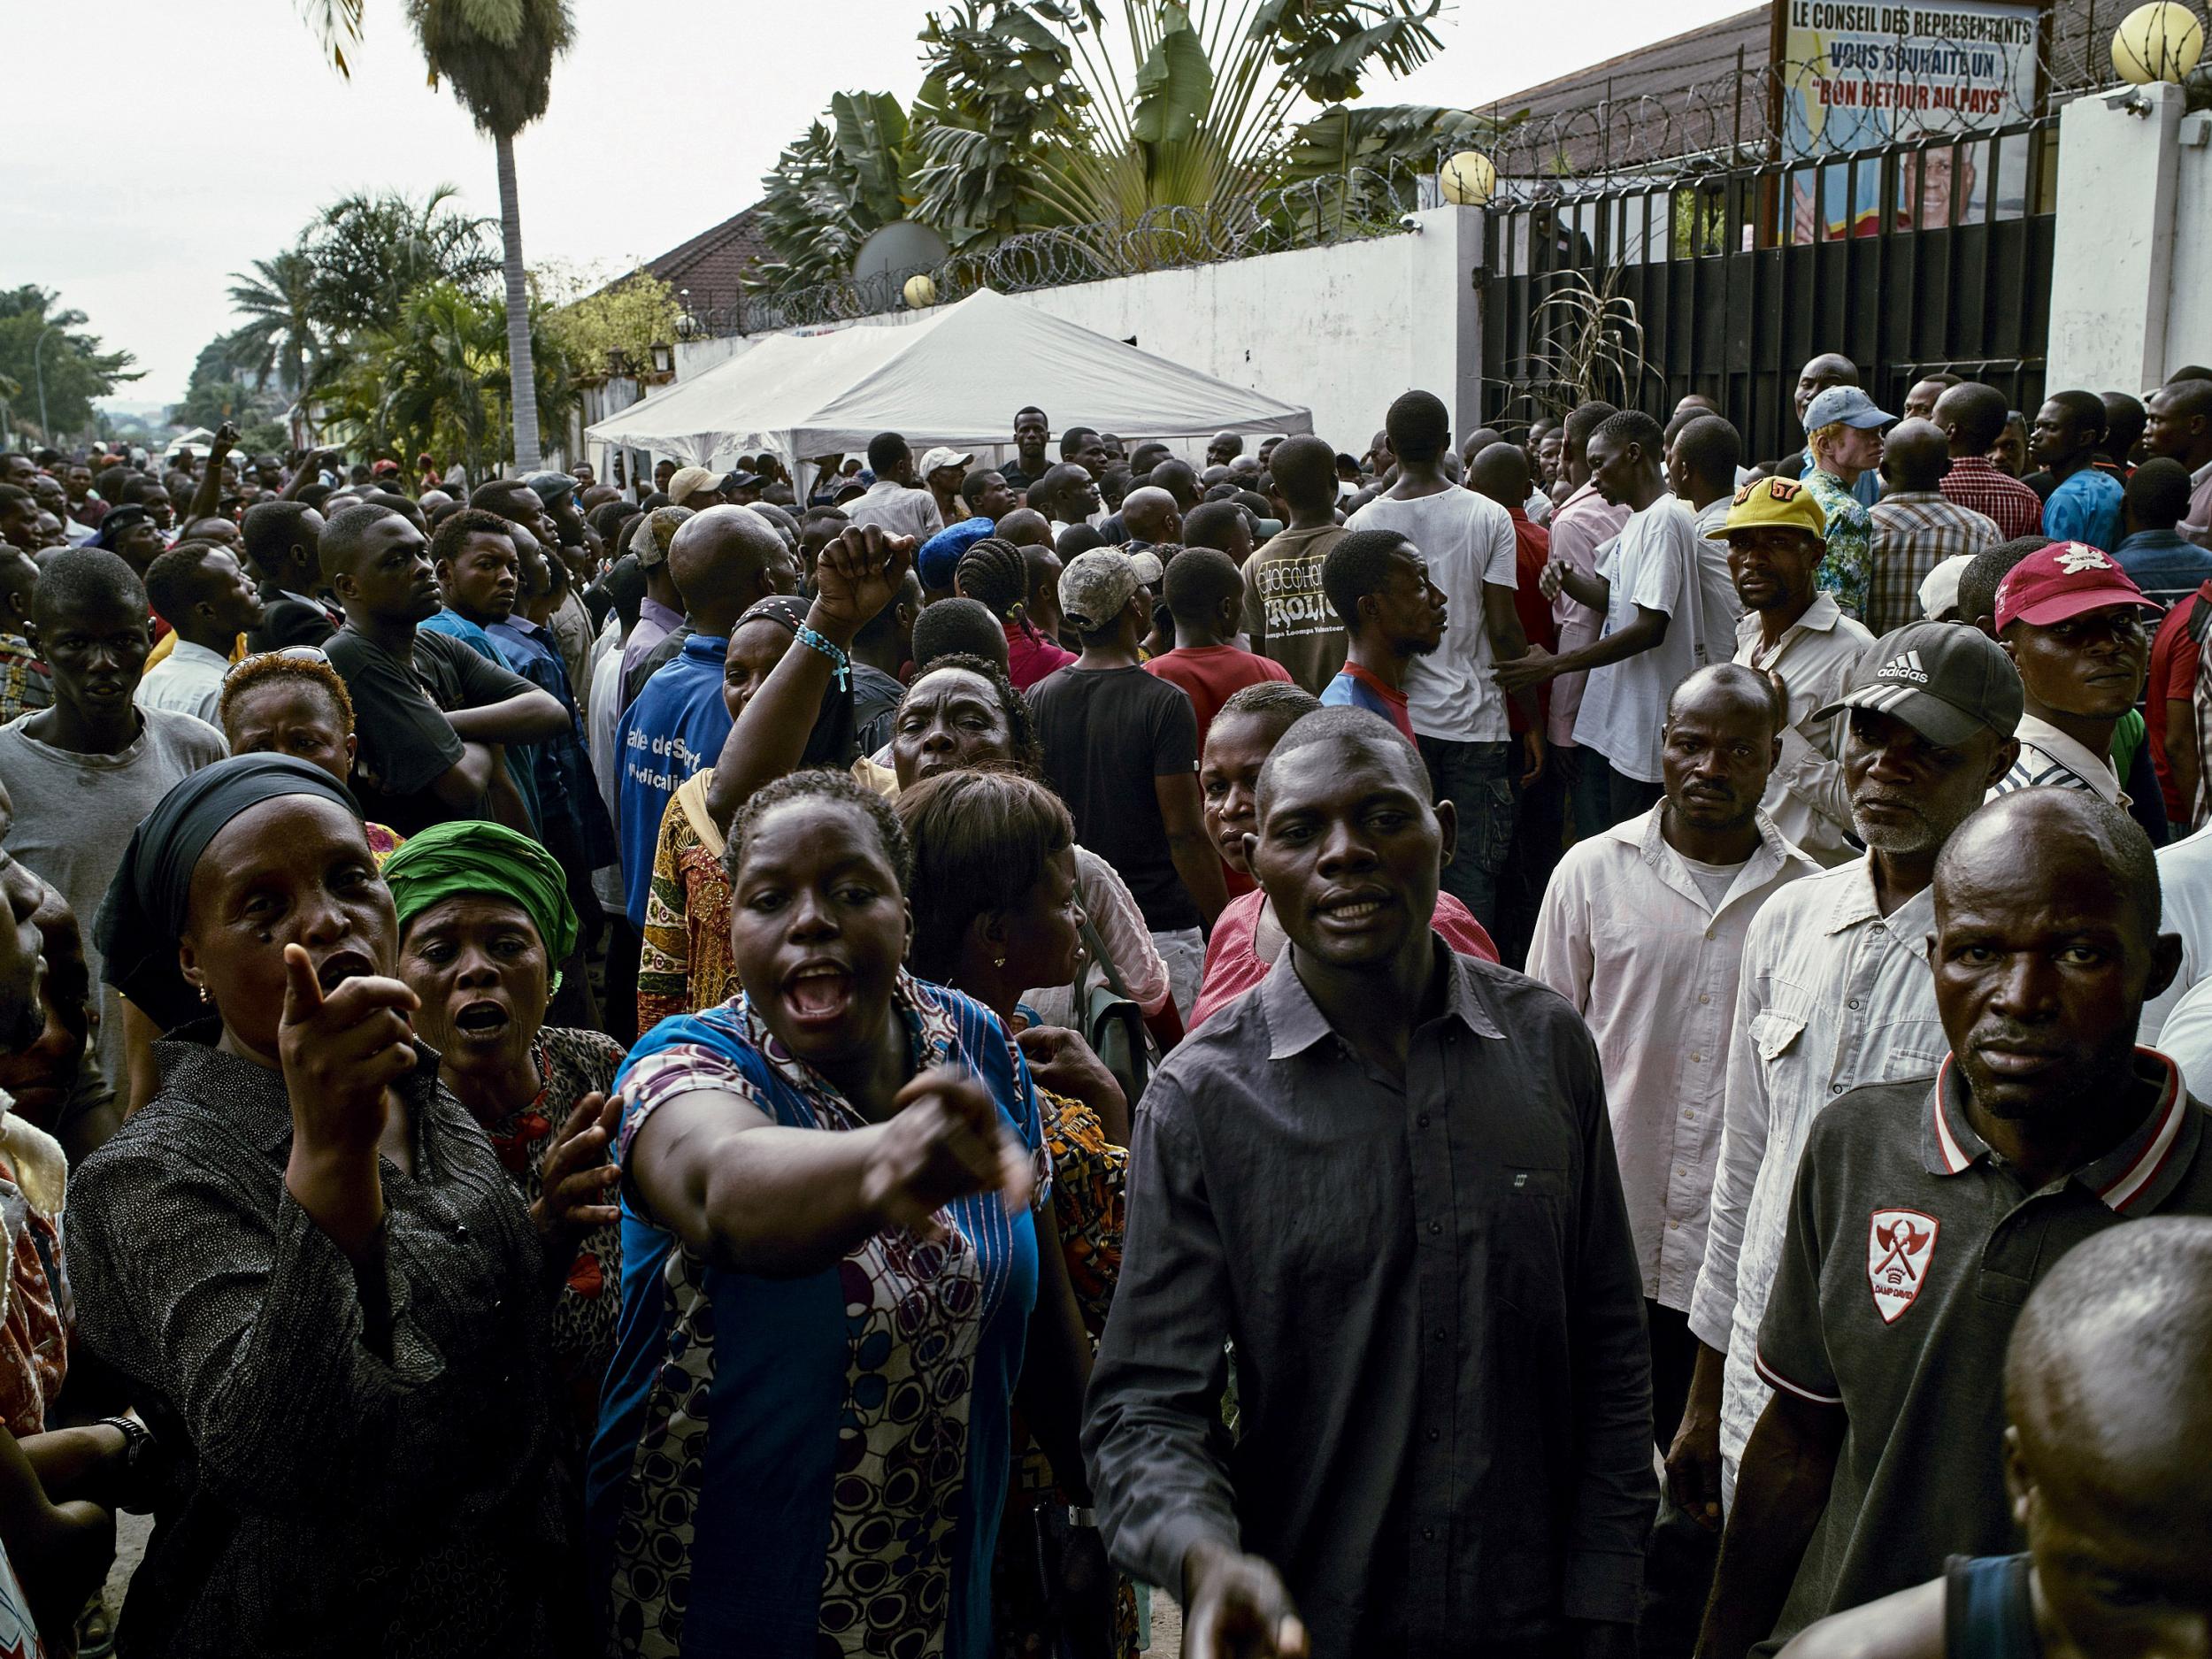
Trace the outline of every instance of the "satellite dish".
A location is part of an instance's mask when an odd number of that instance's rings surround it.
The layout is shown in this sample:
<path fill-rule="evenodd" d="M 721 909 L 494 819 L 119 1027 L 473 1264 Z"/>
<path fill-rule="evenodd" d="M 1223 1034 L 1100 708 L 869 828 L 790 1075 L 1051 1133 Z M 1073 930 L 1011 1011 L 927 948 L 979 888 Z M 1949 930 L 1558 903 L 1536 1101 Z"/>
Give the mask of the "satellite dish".
<path fill-rule="evenodd" d="M 901 220 L 887 224 L 872 234 L 853 259 L 852 281 L 864 288 L 880 288 L 886 308 L 895 303 L 909 276 L 933 271 L 950 257 L 950 250 L 942 236 L 933 229 L 918 222 Z"/>

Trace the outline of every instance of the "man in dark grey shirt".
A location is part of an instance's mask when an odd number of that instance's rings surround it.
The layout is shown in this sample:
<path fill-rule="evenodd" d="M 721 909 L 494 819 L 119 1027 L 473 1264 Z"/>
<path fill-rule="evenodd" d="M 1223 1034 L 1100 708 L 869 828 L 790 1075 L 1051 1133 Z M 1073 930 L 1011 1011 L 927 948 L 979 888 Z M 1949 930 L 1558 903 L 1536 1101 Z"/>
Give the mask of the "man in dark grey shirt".
<path fill-rule="evenodd" d="M 1180 1590 L 1191 1640 L 1254 1653 L 1371 1654 L 1626 1653 L 1632 1640 L 1644 1539 L 1655 1499 L 1642 1297 L 1592 1039 L 1562 998 L 1517 973 L 1452 953 L 1430 933 L 1440 873 L 1454 830 L 1410 744 L 1365 710 L 1323 710 L 1294 725 L 1261 773 L 1250 861 L 1290 941 L 1263 985 L 1206 1023 L 1166 1061 L 1146 1094 L 1133 1135 L 1124 1267 L 1093 1379 L 1083 1438 L 1112 1555 L 1135 1575 Z M 1240 1425 L 1233 1446 L 1218 1425 L 1226 1338 L 1234 1344 Z"/>
<path fill-rule="evenodd" d="M 2140 1007 L 2174 975 L 2181 941 L 2161 933 L 2158 871 L 2148 840 L 2124 810 L 2084 791 L 2045 787 L 1998 796 L 1955 832 L 1934 872 L 1933 992 L 1952 1051 L 1935 1077 L 1865 1086 L 1846 1094 L 1816 1118 L 1797 1171 L 1784 1251 L 1757 1337 L 1756 1369 L 1775 1391 L 1747 1443 L 1699 1652 L 1715 1659 L 1771 1651 L 1816 1617 L 1893 1594 L 1940 1574 L 1948 1555 L 2003 1554 L 2015 1546 L 2001 1378 L 2008 1341 L 2029 1294 L 2068 1251 L 2097 1233 L 2146 1215 L 2212 1215 L 2212 1171 L 2204 1117 L 2170 1059 L 2135 1045 Z"/>

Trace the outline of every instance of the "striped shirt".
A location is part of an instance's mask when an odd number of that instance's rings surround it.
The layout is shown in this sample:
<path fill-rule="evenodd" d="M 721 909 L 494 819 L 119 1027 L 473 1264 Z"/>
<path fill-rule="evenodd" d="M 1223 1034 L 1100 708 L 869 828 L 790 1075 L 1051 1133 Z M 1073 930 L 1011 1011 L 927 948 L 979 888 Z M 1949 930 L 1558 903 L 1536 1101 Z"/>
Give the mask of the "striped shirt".
<path fill-rule="evenodd" d="M 1993 518 L 1958 503 L 1932 490 L 1891 493 L 1870 509 L 1871 544 L 1869 595 L 1863 622 L 1877 637 L 1922 618 L 1919 590 L 1930 572 L 1945 558 L 1983 551 L 2003 539 Z"/>
<path fill-rule="evenodd" d="M 1924 888 L 1885 917 L 1876 899 L 1870 857 L 1789 883 L 1766 902 L 1746 935 L 1725 1084 L 1724 1116 L 1705 1250 L 1692 1300 L 1688 1324 L 1701 1342 L 1726 1353 L 1720 1419 L 1721 1448 L 1731 1476 L 1770 1391 L 1753 1369 L 1757 1335 L 1782 1255 L 1800 1157 L 1818 1114 L 1858 1085 L 1933 1075 L 1949 1047 L 1937 1013 L 1926 950 L 1933 923 L 1932 891 Z"/>
<path fill-rule="evenodd" d="M 2127 803 L 2110 762 L 2093 753 L 2070 735 L 2031 713 L 2024 714 L 2015 733 L 2020 753 L 2009 771 L 1988 791 L 1988 800 L 2027 787 L 2049 787 L 2070 788 L 2096 795 L 2109 803 L 2124 805 Z"/>
<path fill-rule="evenodd" d="M 2000 471 L 1983 456 L 1954 457 L 1939 488 L 1946 499 L 1993 518 L 2004 540 L 2042 534 L 2042 502 L 2030 488 Z"/>

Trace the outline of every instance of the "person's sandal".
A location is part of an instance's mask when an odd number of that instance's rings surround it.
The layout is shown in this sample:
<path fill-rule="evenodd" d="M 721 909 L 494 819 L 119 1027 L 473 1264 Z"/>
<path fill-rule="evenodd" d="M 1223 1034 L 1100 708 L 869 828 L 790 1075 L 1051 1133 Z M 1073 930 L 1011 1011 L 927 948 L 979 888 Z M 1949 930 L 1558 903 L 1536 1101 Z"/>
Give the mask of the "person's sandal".
<path fill-rule="evenodd" d="M 96 1593 L 77 1620 L 75 1633 L 75 1652 L 78 1659 L 106 1659 L 113 1653 L 116 1644 L 115 1621 L 106 1608 L 102 1595 Z"/>

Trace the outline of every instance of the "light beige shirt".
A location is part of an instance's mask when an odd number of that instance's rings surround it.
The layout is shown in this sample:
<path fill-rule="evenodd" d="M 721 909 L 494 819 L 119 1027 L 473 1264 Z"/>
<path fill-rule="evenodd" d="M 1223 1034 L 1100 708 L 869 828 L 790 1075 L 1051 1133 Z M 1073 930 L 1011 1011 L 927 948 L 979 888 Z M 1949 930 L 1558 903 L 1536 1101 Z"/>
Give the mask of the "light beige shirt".
<path fill-rule="evenodd" d="M 1735 662 L 1763 672 L 1778 672 L 1788 688 L 1791 726 L 1782 734 L 1782 754 L 1770 777 L 1762 806 L 1784 836 L 1824 867 L 1834 867 L 1861 856 L 1846 837 L 1852 827 L 1848 795 L 1840 760 L 1847 726 L 1843 715 L 1818 723 L 1810 717 L 1839 698 L 1849 676 L 1875 641 L 1866 626 L 1843 614 L 1832 595 L 1818 592 L 1804 615 L 1784 633 L 1771 653 L 1761 653 L 1758 612 L 1747 611 L 1738 620 Z"/>
<path fill-rule="evenodd" d="M 1702 1343 L 1726 1352 L 1720 1426 L 1721 1448 L 1731 1476 L 1770 1392 L 1753 1368 L 1757 1334 L 1780 1258 L 1798 1164 L 1814 1118 L 1828 1104 L 1858 1085 L 1934 1076 L 1949 1048 L 1937 1013 L 1925 948 L 1933 926 L 1932 890 L 1924 889 L 1885 918 L 1877 902 L 1870 856 L 1790 884 L 1760 910 L 1745 939 L 1706 1248 L 1689 1310 L 1690 1330 Z"/>
<path fill-rule="evenodd" d="M 887 533 L 916 537 L 918 541 L 927 540 L 943 527 L 933 497 L 926 488 L 910 488 L 887 479 L 879 480 L 864 495 L 843 508 L 850 522 L 856 526 L 876 525 Z"/>
<path fill-rule="evenodd" d="M 1662 831 L 1665 803 L 1569 849 L 1550 879 L 1535 926 L 1527 972 L 1555 988 L 1582 1014 L 1598 1047 L 1621 1178 L 1647 1298 L 1686 1311 L 1705 1247 L 1730 1040 L 1745 936 L 1767 900 L 1786 885 L 1820 869 L 1783 838 L 1763 812 L 1758 817 L 1760 844 L 1715 906 Z"/>

